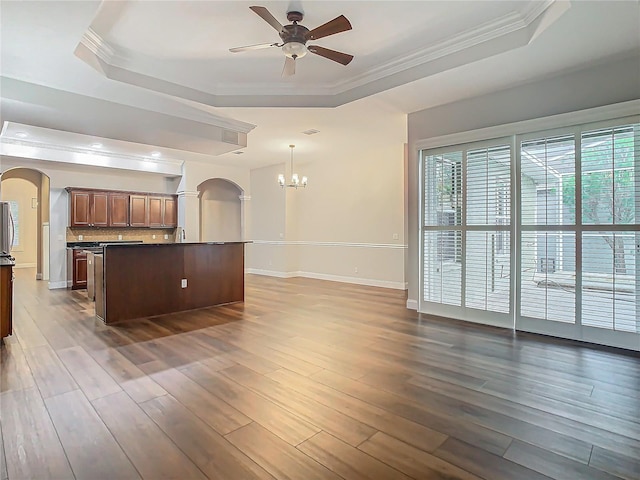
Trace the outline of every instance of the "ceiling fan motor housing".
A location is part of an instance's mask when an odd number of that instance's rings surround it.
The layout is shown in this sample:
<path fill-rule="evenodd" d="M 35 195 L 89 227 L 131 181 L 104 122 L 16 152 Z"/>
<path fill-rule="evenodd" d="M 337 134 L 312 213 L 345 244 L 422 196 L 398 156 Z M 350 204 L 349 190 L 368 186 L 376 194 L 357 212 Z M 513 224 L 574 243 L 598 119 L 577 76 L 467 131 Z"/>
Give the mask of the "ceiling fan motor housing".
<path fill-rule="evenodd" d="M 305 45 L 307 40 L 306 35 L 310 30 L 304 26 L 294 23 L 290 25 L 285 25 L 279 33 L 283 43 L 282 49 L 286 56 L 296 59 L 305 56 L 308 52 Z M 288 17 L 291 22 L 291 14 L 296 12 L 289 12 Z M 302 18 L 300 13 L 300 19 Z"/>

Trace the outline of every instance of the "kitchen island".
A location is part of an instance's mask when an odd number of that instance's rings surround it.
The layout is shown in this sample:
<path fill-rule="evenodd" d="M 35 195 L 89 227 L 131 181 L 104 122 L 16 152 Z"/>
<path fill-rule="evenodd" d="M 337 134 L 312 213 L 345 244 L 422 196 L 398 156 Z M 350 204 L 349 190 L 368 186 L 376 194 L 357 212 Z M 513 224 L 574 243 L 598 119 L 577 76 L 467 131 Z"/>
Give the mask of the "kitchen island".
<path fill-rule="evenodd" d="M 107 324 L 230 303 L 244 301 L 244 242 L 212 242 L 208 243 L 184 243 L 105 245 L 102 255 L 95 255 L 95 279 L 96 315 Z"/>

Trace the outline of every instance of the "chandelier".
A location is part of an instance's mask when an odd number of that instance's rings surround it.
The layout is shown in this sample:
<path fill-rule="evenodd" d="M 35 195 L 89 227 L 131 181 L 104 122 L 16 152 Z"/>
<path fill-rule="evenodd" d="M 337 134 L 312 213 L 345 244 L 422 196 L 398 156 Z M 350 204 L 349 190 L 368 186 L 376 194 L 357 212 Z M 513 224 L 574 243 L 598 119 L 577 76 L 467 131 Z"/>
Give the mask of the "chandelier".
<path fill-rule="evenodd" d="M 297 173 L 294 173 L 293 160 L 293 150 L 295 147 L 295 145 L 289 145 L 291 150 L 290 161 L 290 165 L 291 179 L 289 183 L 287 183 L 284 174 L 278 174 L 278 184 L 282 187 L 291 187 L 296 188 L 303 187 L 303 188 L 307 186 L 308 180 L 306 176 L 303 176 L 301 181 Z"/>

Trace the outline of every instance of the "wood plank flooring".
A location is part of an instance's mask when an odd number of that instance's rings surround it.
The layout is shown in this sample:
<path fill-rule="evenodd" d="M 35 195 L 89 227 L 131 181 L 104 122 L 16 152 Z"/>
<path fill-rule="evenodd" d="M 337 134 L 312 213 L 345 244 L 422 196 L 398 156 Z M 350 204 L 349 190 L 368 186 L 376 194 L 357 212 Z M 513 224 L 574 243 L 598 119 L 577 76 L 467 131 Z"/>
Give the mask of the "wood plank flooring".
<path fill-rule="evenodd" d="M 281 279 L 247 275 L 245 303 L 136 321 L 108 327 L 93 318 L 93 306 L 83 291 L 47 290 L 46 283 L 33 280 L 33 269 L 16 270 L 14 336 L 6 338 L 0 350 L 0 480 L 59 478 L 98 479 L 142 478 L 210 479 L 460 479 L 512 480 L 527 479 L 640 479 L 640 355 L 628 352 L 432 318 L 405 309 L 405 292 L 307 279 Z"/>

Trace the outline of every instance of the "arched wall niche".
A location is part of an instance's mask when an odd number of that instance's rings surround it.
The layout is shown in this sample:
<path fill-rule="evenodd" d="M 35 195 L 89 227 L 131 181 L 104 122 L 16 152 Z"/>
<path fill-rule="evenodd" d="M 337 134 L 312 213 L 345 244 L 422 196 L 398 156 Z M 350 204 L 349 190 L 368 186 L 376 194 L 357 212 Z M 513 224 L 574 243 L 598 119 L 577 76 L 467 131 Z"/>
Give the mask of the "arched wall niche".
<path fill-rule="evenodd" d="M 244 214 L 243 210 L 244 206 L 242 201 L 243 191 L 235 182 L 221 178 L 211 178 L 198 185 L 198 194 L 200 206 L 200 241 L 241 241 L 244 237 Z"/>

